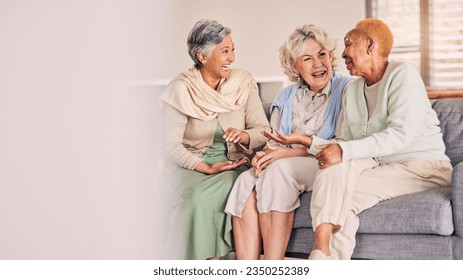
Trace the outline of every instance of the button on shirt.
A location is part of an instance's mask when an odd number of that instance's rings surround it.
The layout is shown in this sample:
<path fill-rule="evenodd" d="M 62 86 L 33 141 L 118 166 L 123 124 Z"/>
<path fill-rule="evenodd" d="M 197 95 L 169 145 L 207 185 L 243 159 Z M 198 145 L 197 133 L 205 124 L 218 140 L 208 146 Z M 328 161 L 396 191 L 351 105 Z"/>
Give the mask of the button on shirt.
<path fill-rule="evenodd" d="M 292 132 L 302 133 L 310 136 L 318 133 L 323 124 L 325 112 L 328 106 L 331 95 L 330 91 L 331 85 L 331 81 L 322 91 L 321 93 L 316 93 L 310 90 L 307 85 L 304 85 L 299 88 L 294 98 L 292 120 Z M 277 107 L 272 113 L 271 120 L 272 127 L 279 128 L 280 120 L 280 113 Z M 296 147 L 300 145 L 292 145 Z"/>
<path fill-rule="evenodd" d="M 328 105 L 331 94 L 330 93 L 330 82 L 322 91 L 321 93 L 316 93 L 312 91 L 305 85 L 299 89 L 294 99 L 293 110 L 292 131 L 309 135 L 316 135 L 323 125 L 324 115 Z"/>
<path fill-rule="evenodd" d="M 368 133 L 369 120 L 373 115 L 376 108 L 378 97 L 379 91 L 379 87 L 380 81 L 375 84 L 370 86 L 364 85 L 364 95 L 366 103 L 366 107 L 368 114 L 362 121 L 362 138 L 366 138 L 369 134 Z M 317 145 L 331 142 L 317 137 L 314 137 L 311 145 L 308 152 L 313 155 L 317 154 L 320 151 L 316 147 Z M 342 123 L 342 110 L 338 123 Z M 340 125 L 338 125 L 338 131 L 337 135 L 340 135 L 339 131 Z"/>

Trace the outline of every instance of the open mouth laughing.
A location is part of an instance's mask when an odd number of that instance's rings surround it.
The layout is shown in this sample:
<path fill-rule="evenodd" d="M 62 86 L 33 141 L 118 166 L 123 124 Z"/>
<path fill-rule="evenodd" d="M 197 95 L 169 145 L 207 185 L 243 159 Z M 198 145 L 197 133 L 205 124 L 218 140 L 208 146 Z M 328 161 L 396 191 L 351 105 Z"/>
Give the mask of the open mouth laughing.
<path fill-rule="evenodd" d="M 325 76 L 325 74 L 328 72 L 325 70 L 321 70 L 323 71 L 317 71 L 312 73 L 312 76 L 316 78 L 319 78 Z"/>

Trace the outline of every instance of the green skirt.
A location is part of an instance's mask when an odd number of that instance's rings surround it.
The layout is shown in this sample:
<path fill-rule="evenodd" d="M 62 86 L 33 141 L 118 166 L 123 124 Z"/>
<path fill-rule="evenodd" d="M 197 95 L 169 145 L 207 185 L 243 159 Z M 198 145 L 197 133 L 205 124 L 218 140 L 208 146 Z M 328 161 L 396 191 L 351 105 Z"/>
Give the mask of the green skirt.
<path fill-rule="evenodd" d="M 171 191 L 172 213 L 168 246 L 179 247 L 180 253 L 176 255 L 181 259 L 196 259 L 200 260 L 212 257 L 218 257 L 226 255 L 232 248 L 232 229 L 231 216 L 227 215 L 224 210 L 229 194 L 238 175 L 247 169 L 244 165 L 235 170 L 209 175 L 177 167 L 169 181 L 168 187 Z M 209 164 L 228 160 L 226 156 L 226 144 L 222 137 L 223 131 L 221 127 L 217 126 L 214 142 L 203 155 L 204 161 Z"/>

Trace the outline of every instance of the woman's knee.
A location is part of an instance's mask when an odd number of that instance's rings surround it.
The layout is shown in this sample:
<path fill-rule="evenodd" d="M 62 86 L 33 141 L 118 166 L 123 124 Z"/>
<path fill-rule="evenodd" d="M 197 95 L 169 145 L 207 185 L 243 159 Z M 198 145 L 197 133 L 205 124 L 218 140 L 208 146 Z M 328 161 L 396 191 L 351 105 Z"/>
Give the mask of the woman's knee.
<path fill-rule="evenodd" d="M 238 188 L 245 187 L 250 185 L 254 185 L 256 180 L 256 177 L 254 173 L 255 172 L 253 168 L 242 173 L 238 176 L 234 182 L 234 188 Z"/>
<path fill-rule="evenodd" d="M 268 173 L 272 175 L 273 176 L 279 176 L 288 174 L 288 172 L 291 172 L 292 168 L 287 168 L 290 167 L 290 158 L 281 158 L 283 159 L 279 159 L 273 162 L 266 167 L 266 173 Z"/>

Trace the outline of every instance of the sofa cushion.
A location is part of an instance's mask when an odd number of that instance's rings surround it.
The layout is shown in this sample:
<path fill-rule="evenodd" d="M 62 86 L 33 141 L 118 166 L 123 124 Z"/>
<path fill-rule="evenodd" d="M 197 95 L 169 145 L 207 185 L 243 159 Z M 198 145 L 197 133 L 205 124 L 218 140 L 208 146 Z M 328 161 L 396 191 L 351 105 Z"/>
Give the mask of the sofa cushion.
<path fill-rule="evenodd" d="M 359 233 L 403 234 L 425 234 L 450 235 L 454 232 L 452 213 L 451 200 L 450 202 L 451 192 L 450 187 L 443 187 L 409 195 L 407 195 L 384 201 L 371 208 L 364 211 L 359 215 L 360 221 Z M 301 206 L 296 211 L 294 224 L 293 228 L 312 227 L 309 213 L 311 192 L 301 195 Z"/>
<path fill-rule="evenodd" d="M 446 146 L 446 154 L 451 160 L 453 166 L 462 161 L 463 161 L 463 98 L 453 99 L 450 98 L 446 99 L 431 100 L 431 104 L 440 121 L 440 125 L 443 135 L 444 142 Z"/>

